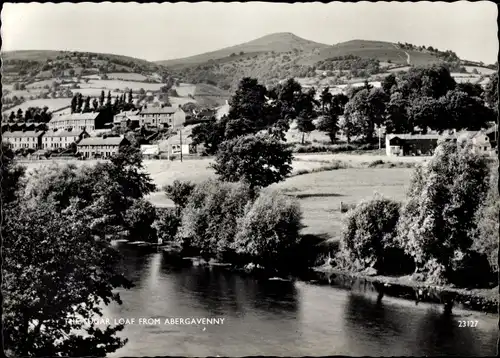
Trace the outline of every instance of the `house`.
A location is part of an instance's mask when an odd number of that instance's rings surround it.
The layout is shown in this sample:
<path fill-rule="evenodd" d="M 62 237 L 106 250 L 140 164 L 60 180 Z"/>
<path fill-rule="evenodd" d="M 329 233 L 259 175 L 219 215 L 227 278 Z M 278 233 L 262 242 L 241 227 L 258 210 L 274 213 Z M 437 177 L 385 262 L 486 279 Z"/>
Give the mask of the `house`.
<path fill-rule="evenodd" d="M 123 128 L 130 127 L 133 129 L 139 127 L 140 125 L 140 118 L 138 115 L 139 111 L 137 110 L 132 110 L 130 111 L 125 111 L 118 114 L 114 116 L 113 123 L 113 124 L 118 125 L 119 125 Z"/>
<path fill-rule="evenodd" d="M 77 145 L 77 153 L 81 153 L 84 158 L 108 158 L 118 153 L 119 149 L 122 147 L 130 145 L 130 142 L 126 138 L 122 137 L 89 137 L 81 140 Z"/>
<path fill-rule="evenodd" d="M 411 156 L 432 155 L 440 139 L 452 139 L 454 136 L 435 134 L 390 134 L 386 136 L 386 152 L 387 156 Z"/>
<path fill-rule="evenodd" d="M 194 144 L 193 146 L 191 137 L 183 133 L 182 138 L 180 133 L 169 138 L 163 142 L 163 146 L 164 147 L 160 148 L 162 152 L 166 152 L 169 157 L 173 155 L 180 155 L 182 151 L 182 155 L 190 155 L 197 154 L 197 148 Z"/>
<path fill-rule="evenodd" d="M 88 132 L 92 131 L 96 129 L 100 129 L 104 128 L 107 121 L 104 113 L 98 112 L 90 112 L 88 113 L 75 113 L 67 115 L 62 115 L 53 117 L 48 124 L 49 130 L 68 130 L 71 128 L 74 130 L 85 130 Z"/>
<path fill-rule="evenodd" d="M 180 106 L 178 108 L 166 106 L 161 106 L 157 107 L 143 107 L 138 114 L 140 121 L 140 126 L 148 126 L 157 128 L 164 127 L 168 126 L 176 128 L 183 126 L 185 122 L 185 113 Z"/>
<path fill-rule="evenodd" d="M 141 145 L 140 148 L 143 157 L 151 159 L 152 157 L 157 156 L 158 156 L 160 152 L 159 145 Z"/>
<path fill-rule="evenodd" d="M 41 148 L 45 150 L 51 150 L 61 148 L 65 149 L 69 147 L 73 143 L 77 143 L 81 140 L 90 136 L 85 130 L 74 130 L 69 131 L 65 130 L 52 130 L 45 133 L 42 138 L 42 144 Z"/>
<path fill-rule="evenodd" d="M 457 139 L 460 143 L 466 141 L 472 145 L 472 151 L 477 154 L 490 155 L 494 153 L 491 141 L 489 136 L 483 131 L 465 131 L 458 134 Z"/>
<path fill-rule="evenodd" d="M 42 142 L 42 138 L 44 131 L 34 131 L 22 131 L 6 132 L 2 134 L 2 140 L 5 141 L 12 150 L 23 149 L 21 148 L 32 149 L 40 149 Z"/>

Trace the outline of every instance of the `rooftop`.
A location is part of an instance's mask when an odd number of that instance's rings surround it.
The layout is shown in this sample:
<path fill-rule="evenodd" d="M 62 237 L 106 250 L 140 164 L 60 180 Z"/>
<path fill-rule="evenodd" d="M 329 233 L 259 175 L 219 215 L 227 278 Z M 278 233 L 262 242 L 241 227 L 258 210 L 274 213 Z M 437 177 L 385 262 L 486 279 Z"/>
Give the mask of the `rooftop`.
<path fill-rule="evenodd" d="M 164 108 L 158 107 L 149 107 L 141 109 L 139 113 L 144 114 L 171 114 L 176 112 L 177 108 L 173 107 L 162 107 Z"/>
<path fill-rule="evenodd" d="M 86 120 L 90 119 L 91 120 L 96 119 L 99 114 L 99 112 L 90 112 L 86 113 L 76 113 L 65 115 L 56 116 L 52 118 L 50 122 L 55 122 L 65 120 Z"/>
<path fill-rule="evenodd" d="M 89 137 L 81 140 L 78 144 L 79 146 L 86 145 L 94 146 L 95 145 L 120 145 L 125 139 L 122 137 L 105 137 L 107 138 L 99 137 Z"/>
<path fill-rule="evenodd" d="M 43 131 L 16 131 L 12 132 L 4 132 L 2 136 L 5 138 L 11 138 L 32 137 L 36 137 L 40 136 L 45 132 Z"/>
<path fill-rule="evenodd" d="M 85 132 L 85 131 L 82 130 L 78 131 L 69 131 L 63 130 L 65 131 L 48 131 L 43 135 L 46 137 L 69 137 L 78 136 Z"/>

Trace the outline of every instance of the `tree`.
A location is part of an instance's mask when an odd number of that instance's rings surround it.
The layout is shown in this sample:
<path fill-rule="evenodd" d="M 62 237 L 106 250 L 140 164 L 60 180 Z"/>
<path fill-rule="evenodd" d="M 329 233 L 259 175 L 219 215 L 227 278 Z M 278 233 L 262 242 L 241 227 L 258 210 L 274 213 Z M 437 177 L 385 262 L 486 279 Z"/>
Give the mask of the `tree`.
<path fill-rule="evenodd" d="M 133 93 L 131 88 L 129 92 L 128 103 L 131 104 L 133 103 Z"/>
<path fill-rule="evenodd" d="M 99 98 L 99 107 L 103 107 L 104 103 L 104 101 L 105 95 L 104 90 L 102 90 Z"/>
<path fill-rule="evenodd" d="M 108 92 L 106 104 L 108 107 L 111 106 L 111 93 L 109 90 Z"/>
<path fill-rule="evenodd" d="M 18 121 L 23 119 L 23 112 L 21 108 L 19 108 L 17 112 L 17 113 L 16 117 Z"/>
<path fill-rule="evenodd" d="M 152 226 L 156 218 L 156 211 L 154 206 L 148 201 L 143 199 L 133 200 L 132 204 L 124 214 L 124 222 L 130 236 L 136 238 L 140 238 L 147 241 L 153 242 L 156 238 L 156 232 L 153 226 Z"/>
<path fill-rule="evenodd" d="M 336 134 L 339 128 L 338 121 L 338 116 L 335 114 L 330 112 L 320 117 L 320 119 L 317 125 L 318 130 L 326 132 L 328 135 L 332 144 L 335 142 Z"/>
<path fill-rule="evenodd" d="M 252 262 L 270 268 L 293 268 L 297 263 L 293 259 L 293 255 L 300 241 L 299 231 L 302 227 L 301 222 L 302 215 L 298 201 L 273 189 L 272 193 L 261 193 L 252 205 L 248 205 L 243 218 L 238 223 L 238 227 L 233 246 L 237 254 L 242 255 Z"/>
<path fill-rule="evenodd" d="M 498 114 L 498 72 L 496 72 L 491 76 L 490 80 L 486 86 L 484 93 L 484 99 L 487 105 Z"/>
<path fill-rule="evenodd" d="M 118 257 L 107 241 L 96 239 L 92 233 L 89 218 L 76 208 L 75 202 L 64 212 L 56 211 L 53 200 L 31 203 L 23 203 L 9 209 L 2 226 L 3 248 L 3 282 L 2 286 L 3 302 L 3 321 L 4 341 L 6 352 L 18 356 L 103 356 L 123 346 L 128 341 L 114 336 L 118 331 L 122 330 L 123 326 L 100 328 L 93 324 L 87 325 L 81 319 L 91 319 L 102 312 L 99 302 L 121 302 L 119 294 L 112 291 L 121 287 L 128 288 L 132 285 L 116 269 Z M 87 336 L 82 335 L 76 330 L 84 330 Z"/>
<path fill-rule="evenodd" d="M 488 178 L 489 170 L 487 160 L 480 155 L 474 153 L 467 145 L 451 142 L 446 142 L 439 145 L 432 159 L 426 164 L 416 170 L 411 183 L 407 201 L 403 208 L 398 226 L 398 242 L 405 252 L 413 258 L 416 268 L 415 272 L 424 274 L 429 281 L 439 284 L 454 281 L 456 269 L 460 262 L 471 250 L 473 233 L 476 229 L 476 213 L 484 200 L 488 187 Z"/>
<path fill-rule="evenodd" d="M 411 68 L 402 78 L 398 83 L 398 90 L 402 92 L 405 98 L 423 96 L 430 97 L 437 99 L 445 95 L 449 91 L 455 89 L 456 83 L 445 65 L 434 65 L 426 67 L 419 67 Z"/>
<path fill-rule="evenodd" d="M 325 87 L 321 93 L 320 98 L 322 109 L 323 114 L 325 114 L 325 108 L 329 108 L 329 107 L 331 104 L 333 97 L 333 96 L 330 92 L 330 91 L 329 87 Z"/>
<path fill-rule="evenodd" d="M 259 84 L 256 79 L 246 77 L 241 80 L 235 93 L 230 100 L 230 110 L 228 116 L 230 120 L 237 120 L 244 119 L 250 122 L 252 126 L 260 129 L 266 126 L 266 111 L 267 103 L 266 96 L 267 92 L 265 87 Z"/>
<path fill-rule="evenodd" d="M 176 206 L 177 212 L 179 216 L 181 211 L 187 204 L 189 197 L 196 186 L 190 182 L 182 182 L 175 180 L 172 185 L 168 185 L 164 187 L 164 191 L 169 199 L 173 201 Z"/>
<path fill-rule="evenodd" d="M 220 179 L 224 181 L 235 182 L 242 180 L 248 183 L 251 189 L 255 189 L 261 187 L 265 187 L 273 183 L 284 180 L 291 170 L 292 153 L 284 144 L 266 134 L 260 134 L 256 135 L 247 135 L 223 142 L 220 146 L 216 156 L 216 163 L 212 165 Z"/>
<path fill-rule="evenodd" d="M 218 150 L 220 144 L 225 140 L 226 132 L 226 125 L 229 119 L 225 116 L 218 121 L 214 119 L 198 125 L 192 129 L 191 135 L 190 135 L 193 141 L 193 145 L 198 145 L 202 144 L 204 147 L 205 154 L 210 155 L 214 155 Z"/>
<path fill-rule="evenodd" d="M 391 270 L 399 263 L 392 262 L 391 255 L 398 246 L 395 242 L 396 229 L 399 218 L 400 203 L 383 197 L 379 195 L 375 195 L 372 199 L 360 203 L 353 209 L 348 212 L 345 219 L 341 237 L 339 255 L 335 258 L 340 267 L 350 270 L 360 271 L 370 268 L 374 268 L 380 274 L 392 274 Z"/>
<path fill-rule="evenodd" d="M 197 185 L 192 192 L 189 202 L 182 212 L 182 224 L 178 231 L 178 237 L 185 246 L 196 249 L 205 259 L 214 258 L 223 259 L 230 250 L 238 229 L 238 222 L 244 214 L 246 205 L 251 201 L 251 191 L 247 185 L 240 183 L 230 183 L 213 180 L 207 180 Z"/>
<path fill-rule="evenodd" d="M 1 181 L 1 190 L 0 194 L 2 206 L 4 209 L 17 198 L 17 193 L 23 186 L 20 179 L 24 176 L 26 168 L 16 165 L 13 152 L 5 142 L 2 142 L 1 162 L 0 171 L 2 180 Z"/>
<path fill-rule="evenodd" d="M 407 100 L 403 98 L 402 94 L 399 92 L 393 92 L 391 96 L 389 101 L 386 106 L 386 119 L 385 123 L 386 129 L 386 133 L 414 133 L 414 125 L 412 121 L 411 121 L 407 112 L 409 104 Z"/>
<path fill-rule="evenodd" d="M 304 144 L 305 137 L 305 133 L 309 133 L 313 131 L 315 128 L 315 126 L 312 121 L 312 118 L 308 116 L 307 112 L 303 112 L 297 119 L 297 129 L 302 133 L 301 144 Z"/>
<path fill-rule="evenodd" d="M 90 106 L 90 97 L 88 96 L 85 101 L 84 107 L 83 109 L 83 113 L 86 113 L 91 111 Z"/>
<path fill-rule="evenodd" d="M 457 90 L 461 92 L 465 92 L 468 96 L 482 98 L 484 91 L 480 84 L 468 82 L 463 82 L 465 83 L 458 83 L 456 89 Z"/>
<path fill-rule="evenodd" d="M 392 90 L 394 86 L 398 87 L 397 86 L 396 76 L 392 73 L 387 76 L 386 76 L 382 82 L 382 88 L 387 95 L 391 95 L 392 94 Z"/>
<path fill-rule="evenodd" d="M 414 98 L 409 101 L 407 108 L 408 123 L 410 127 L 402 126 L 402 128 L 407 128 L 411 133 L 414 129 L 414 126 L 418 126 L 423 133 L 427 133 L 429 128 L 435 130 L 442 131 L 448 128 L 453 128 L 452 124 L 448 118 L 448 115 L 444 114 L 444 102 L 431 97 L 424 96 Z M 401 99 L 400 103 L 405 100 Z"/>
<path fill-rule="evenodd" d="M 439 99 L 443 109 L 442 117 L 446 119 L 447 128 L 453 128 L 459 130 L 463 129 L 472 130 L 479 130 L 487 127 L 488 122 L 496 120 L 495 119 L 494 111 L 483 104 L 482 100 L 478 97 L 470 97 L 467 93 L 456 90 L 450 91 L 444 96 Z"/>
<path fill-rule="evenodd" d="M 97 99 L 95 97 L 92 102 L 93 110 L 96 111 L 97 111 L 99 104 Z"/>
<path fill-rule="evenodd" d="M 472 249 L 480 254 L 487 255 L 490 267 L 492 272 L 497 273 L 499 269 L 498 254 L 498 250 L 499 242 L 498 238 L 499 224 L 500 198 L 498 188 L 498 171 L 494 167 L 490 176 L 489 187 L 485 200 L 477 212 L 476 218 L 477 226 L 474 232 L 474 236 Z"/>
<path fill-rule="evenodd" d="M 9 116 L 9 121 L 12 122 L 13 122 L 16 117 L 16 113 L 15 115 L 14 111 L 11 111 L 10 115 Z"/>
<path fill-rule="evenodd" d="M 77 105 L 76 110 L 79 114 L 82 110 L 83 102 L 83 97 L 81 93 L 78 93 L 77 96 Z"/>

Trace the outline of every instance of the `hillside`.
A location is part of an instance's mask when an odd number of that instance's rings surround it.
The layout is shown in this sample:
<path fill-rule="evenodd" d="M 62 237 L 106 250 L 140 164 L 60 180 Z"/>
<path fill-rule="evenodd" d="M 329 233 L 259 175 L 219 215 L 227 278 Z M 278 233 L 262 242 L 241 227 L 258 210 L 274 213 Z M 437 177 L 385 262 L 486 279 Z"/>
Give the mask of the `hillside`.
<path fill-rule="evenodd" d="M 232 58 L 237 61 L 242 55 L 257 54 L 269 52 L 282 53 L 296 50 L 302 52 L 309 52 L 318 49 L 329 47 L 329 45 L 319 43 L 304 39 L 291 33 L 274 33 L 249 42 L 202 54 L 180 59 L 157 61 L 157 63 L 168 67 L 172 67 L 199 64 L 207 62 L 211 60 L 218 60 Z"/>
<path fill-rule="evenodd" d="M 453 51 L 441 51 L 430 46 L 386 42 L 382 41 L 352 40 L 331 46 L 303 39 L 290 33 L 276 33 L 249 42 L 219 50 L 186 58 L 158 62 L 168 67 L 174 76 L 190 83 L 207 83 L 226 90 L 234 89 L 240 78 L 247 76 L 254 77 L 266 85 L 273 85 L 288 77 L 303 78 L 315 78 L 319 81 L 327 77 L 332 84 L 344 84 L 358 78 L 377 80 L 390 72 L 407 69 L 411 66 L 431 65 L 438 63 L 447 63 L 451 71 L 464 73 L 468 71 L 464 66 L 471 62 L 461 60 Z"/>
<path fill-rule="evenodd" d="M 22 82 L 27 83 L 37 80 L 55 78 L 70 78 L 75 76 L 96 75 L 104 75 L 115 72 L 124 73 L 136 73 L 140 75 L 154 77 L 154 75 L 160 78 L 168 73 L 164 67 L 155 63 L 131 57 L 111 54 L 80 52 L 60 51 L 30 50 L 28 51 L 16 51 L 2 52 L 2 74 L 4 83 Z"/>

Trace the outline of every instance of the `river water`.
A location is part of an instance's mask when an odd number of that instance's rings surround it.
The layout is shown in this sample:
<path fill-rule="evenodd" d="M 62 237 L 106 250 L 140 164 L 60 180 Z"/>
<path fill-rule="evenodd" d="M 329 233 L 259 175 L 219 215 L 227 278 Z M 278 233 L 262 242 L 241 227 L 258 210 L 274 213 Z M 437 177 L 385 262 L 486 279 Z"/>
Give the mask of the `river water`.
<path fill-rule="evenodd" d="M 336 287 L 316 285 L 307 283 L 257 279 L 232 273 L 220 268 L 191 267 L 187 268 L 173 268 L 161 253 L 141 254 L 120 244 L 120 249 L 124 255 L 123 266 L 128 277 L 133 280 L 135 287 L 121 292 L 123 304 L 104 307 L 104 318 L 136 320 L 133 324 L 126 324 L 120 335 L 129 339 L 128 344 L 109 356 L 149 356 L 162 355 L 185 356 L 244 356 L 253 355 L 298 356 L 349 355 L 358 356 L 385 356 L 408 355 L 414 356 L 447 355 L 488 356 L 496 354 L 498 330 L 498 316 L 478 312 L 454 310 L 452 316 L 442 315 L 442 307 L 423 304 L 416 306 L 414 302 L 384 296 L 381 303 L 377 304 L 375 292 L 352 291 Z M 218 324 L 171 324 L 174 318 L 225 318 Z M 478 320 L 477 327 L 459 328 L 458 320 Z M 160 324 L 138 324 L 141 318 L 160 319 Z"/>

